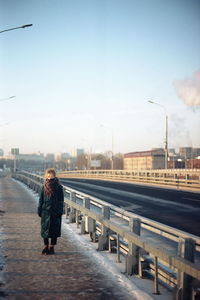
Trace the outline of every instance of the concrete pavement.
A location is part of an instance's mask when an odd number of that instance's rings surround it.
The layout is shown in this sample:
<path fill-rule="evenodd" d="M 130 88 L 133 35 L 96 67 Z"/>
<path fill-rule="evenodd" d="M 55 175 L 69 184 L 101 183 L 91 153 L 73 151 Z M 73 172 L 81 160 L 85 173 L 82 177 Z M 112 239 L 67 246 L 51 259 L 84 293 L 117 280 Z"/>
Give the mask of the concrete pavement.
<path fill-rule="evenodd" d="M 130 291 L 126 291 L 113 275 L 112 277 L 92 259 L 90 260 L 77 243 L 73 243 L 73 239 L 71 235 L 66 233 L 59 238 L 56 250 L 56 255 L 42 256 L 41 252 L 43 244 L 40 234 L 40 220 L 36 213 L 37 203 L 30 197 L 30 193 L 17 182 L 9 178 L 0 178 L 0 244 L 1 248 L 0 253 L 0 299 L 50 299 L 89 299 L 93 299 L 97 300 L 102 299 L 124 299 L 136 299 Z"/>

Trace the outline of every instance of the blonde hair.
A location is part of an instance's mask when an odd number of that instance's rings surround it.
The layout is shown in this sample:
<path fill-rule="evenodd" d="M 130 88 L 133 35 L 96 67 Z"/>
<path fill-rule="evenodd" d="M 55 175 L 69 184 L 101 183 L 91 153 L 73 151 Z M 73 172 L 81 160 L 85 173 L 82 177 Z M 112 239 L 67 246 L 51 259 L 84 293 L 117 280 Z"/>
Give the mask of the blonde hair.
<path fill-rule="evenodd" d="M 53 168 L 50 168 L 46 169 L 44 176 L 44 178 L 47 178 L 48 173 L 49 174 L 53 174 L 54 177 L 56 177 L 56 172 Z"/>

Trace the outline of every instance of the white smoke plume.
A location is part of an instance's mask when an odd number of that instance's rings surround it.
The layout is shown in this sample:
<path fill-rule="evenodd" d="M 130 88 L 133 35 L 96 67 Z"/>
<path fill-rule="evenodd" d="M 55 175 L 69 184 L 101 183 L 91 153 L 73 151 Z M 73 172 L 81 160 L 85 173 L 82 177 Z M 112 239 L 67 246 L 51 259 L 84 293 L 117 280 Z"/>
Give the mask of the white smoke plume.
<path fill-rule="evenodd" d="M 176 148 L 177 152 L 179 148 L 179 147 L 184 145 L 184 146 L 188 147 L 192 147 L 192 139 L 190 135 L 190 133 L 188 129 L 187 121 L 186 117 L 181 116 L 175 113 L 174 113 L 170 115 L 169 124 L 169 135 L 170 147 Z"/>
<path fill-rule="evenodd" d="M 184 102 L 187 106 L 200 106 L 200 70 L 196 71 L 191 78 L 186 78 L 182 80 L 176 80 L 174 83 L 174 85 L 176 89 L 177 94 Z"/>

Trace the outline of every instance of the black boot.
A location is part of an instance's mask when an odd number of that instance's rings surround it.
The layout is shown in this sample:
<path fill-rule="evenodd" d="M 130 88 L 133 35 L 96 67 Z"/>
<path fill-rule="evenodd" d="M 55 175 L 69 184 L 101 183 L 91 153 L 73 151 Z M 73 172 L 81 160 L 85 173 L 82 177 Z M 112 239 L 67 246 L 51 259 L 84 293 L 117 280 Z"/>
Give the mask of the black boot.
<path fill-rule="evenodd" d="M 49 253 L 49 251 L 48 246 L 46 247 L 42 250 L 42 255 L 48 255 Z"/>
<path fill-rule="evenodd" d="M 49 254 L 55 254 L 54 248 L 55 247 L 51 246 L 50 245 Z"/>

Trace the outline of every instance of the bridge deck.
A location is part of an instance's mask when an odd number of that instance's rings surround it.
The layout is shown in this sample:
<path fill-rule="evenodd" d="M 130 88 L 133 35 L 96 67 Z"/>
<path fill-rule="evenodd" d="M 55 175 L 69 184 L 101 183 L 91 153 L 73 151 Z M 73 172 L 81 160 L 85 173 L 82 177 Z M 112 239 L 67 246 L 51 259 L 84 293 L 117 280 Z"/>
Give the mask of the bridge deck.
<path fill-rule="evenodd" d="M 108 275 L 105 269 L 86 255 L 87 249 L 80 249 L 79 245 L 75 243 L 71 233 L 64 232 L 61 238 L 58 239 L 58 244 L 56 250 L 56 255 L 51 255 L 45 256 L 41 255 L 43 244 L 40 234 L 40 220 L 36 213 L 36 208 L 37 204 L 30 195 L 21 185 L 9 178 L 0 178 L 0 264 L 0 299 L 4 298 L 9 299 L 93 299 L 97 300 L 100 299 L 137 299 L 134 292 L 125 289 L 115 276 Z M 144 299 L 153 299 L 146 295 Z M 138 299 L 143 299 L 140 294 Z"/>

